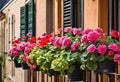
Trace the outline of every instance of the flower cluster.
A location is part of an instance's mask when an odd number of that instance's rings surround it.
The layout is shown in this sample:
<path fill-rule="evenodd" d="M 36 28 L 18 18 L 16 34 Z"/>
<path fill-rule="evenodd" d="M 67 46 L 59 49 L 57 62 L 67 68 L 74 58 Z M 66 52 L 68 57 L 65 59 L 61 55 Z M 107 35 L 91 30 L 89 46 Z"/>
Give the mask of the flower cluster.
<path fill-rule="evenodd" d="M 119 41 L 116 39 L 118 39 L 119 33 L 117 31 L 113 30 L 112 29 L 111 36 L 107 36 L 104 32 L 103 34 L 103 30 L 100 28 L 96 28 L 98 29 L 90 29 L 84 30 L 81 40 L 81 44 L 79 49 L 81 49 L 81 54 L 82 54 L 80 58 L 81 58 L 82 65 L 81 66 L 82 69 L 96 70 L 98 66 L 97 66 L 98 64 L 96 63 L 104 61 L 106 59 L 114 60 L 115 62 L 119 62 L 119 54 L 120 56 L 119 49 L 119 45 L 118 47 Z M 105 39 L 102 39 L 103 38 Z"/>
<path fill-rule="evenodd" d="M 19 56 L 21 51 L 22 53 L 24 49 L 25 49 L 26 45 L 26 43 L 25 42 L 21 42 L 21 43 L 14 45 L 8 52 L 10 55 L 15 56 Z"/>
<path fill-rule="evenodd" d="M 18 43 L 16 44 L 9 50 L 9 54 L 10 54 L 15 57 L 19 57 L 19 55 L 21 59 L 28 64 L 31 69 L 36 69 L 36 67 L 38 67 L 45 73 L 51 74 L 50 73 L 51 69 L 52 70 L 60 72 L 61 74 L 65 74 L 65 70 L 69 70 L 71 72 L 73 71 L 75 66 L 74 66 L 76 62 L 81 64 L 80 65 L 81 69 L 85 70 L 87 69 L 92 70 L 96 70 L 98 66 L 98 62 L 104 61 L 106 59 L 113 60 L 116 62 L 120 62 L 120 44 L 118 40 L 117 39 L 119 38 L 119 34 L 117 31 L 113 30 L 111 32 L 111 36 L 107 36 L 103 31 L 101 28 L 92 29 L 88 29 L 84 30 L 80 28 L 65 27 L 64 30 L 60 29 L 58 30 L 57 34 L 51 33 L 49 34 L 45 33 L 41 34 L 41 36 L 37 38 L 35 37 L 31 37 L 31 35 L 29 32 L 27 35 L 27 42 L 21 42 L 21 41 L 20 37 L 17 41 L 14 42 Z M 62 36 L 60 35 L 62 31 L 65 34 Z"/>

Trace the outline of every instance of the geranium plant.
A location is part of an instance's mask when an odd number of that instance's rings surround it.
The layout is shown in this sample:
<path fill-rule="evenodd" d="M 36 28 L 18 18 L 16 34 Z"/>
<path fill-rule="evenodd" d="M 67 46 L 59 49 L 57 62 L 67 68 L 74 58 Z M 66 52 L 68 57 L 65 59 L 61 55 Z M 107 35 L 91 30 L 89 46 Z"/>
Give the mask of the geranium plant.
<path fill-rule="evenodd" d="M 101 62 L 105 60 L 106 59 L 110 60 L 114 60 L 114 56 L 116 61 L 116 57 L 119 53 L 119 41 L 117 40 L 119 36 L 119 33 L 117 31 L 113 30 L 112 31 L 110 36 L 107 36 L 104 32 L 103 34 L 103 30 L 100 28 L 96 28 L 98 29 L 90 29 L 84 30 L 81 40 L 81 44 L 79 48 L 80 52 L 81 56 L 80 54 L 80 58 L 82 65 L 81 63 L 81 68 L 84 70 L 88 69 L 89 70 L 96 70 L 98 67 L 98 62 Z"/>
<path fill-rule="evenodd" d="M 66 72 L 67 69 L 70 73 L 71 72 L 75 69 L 75 63 L 81 63 L 80 60 L 79 56 L 80 56 L 78 48 L 80 45 L 80 40 L 82 33 L 82 29 L 78 28 L 74 28 L 68 27 L 64 29 L 65 35 L 61 37 L 56 36 L 51 38 L 50 41 L 54 46 L 55 48 L 56 46 L 56 50 L 54 51 L 58 51 L 54 54 L 54 58 L 55 57 L 53 61 L 52 60 L 51 69 L 52 69 L 56 71 L 59 71 L 63 76 Z"/>
<path fill-rule="evenodd" d="M 23 55 L 26 44 L 25 46 L 25 42 L 21 42 L 22 40 L 22 38 L 18 38 L 18 39 L 11 42 L 13 46 L 13 47 L 10 48 L 8 52 L 9 55 L 12 59 L 13 60 L 20 62 L 19 59 L 20 55 Z"/>
<path fill-rule="evenodd" d="M 116 62 L 120 62 L 120 45 L 118 40 L 119 36 L 119 34 L 117 31 L 113 30 L 112 31 L 110 36 L 109 36 L 105 33 L 102 32 L 104 31 L 100 28 L 92 29 L 88 29 L 84 30 L 80 28 L 65 27 L 63 31 L 60 28 L 57 33 L 50 33 L 52 34 L 43 33 L 40 37 L 36 38 L 37 37 L 31 37 L 31 35 L 29 32 L 26 37 L 28 38 L 27 42 L 21 42 L 21 41 L 20 37 L 18 40 L 14 41 L 14 43 L 16 42 L 13 47 L 9 50 L 9 53 L 13 59 L 16 59 L 20 61 L 25 62 L 29 65 L 31 69 L 36 69 L 36 67 L 39 67 L 40 70 L 50 75 L 52 70 L 59 72 L 63 75 L 66 73 L 66 70 L 70 71 L 68 72 L 73 72 L 75 68 L 75 64 L 78 63 L 80 64 L 80 68 L 84 70 L 96 70 L 98 67 L 98 63 L 103 61 L 106 59 L 110 60 L 114 60 Z M 60 32 L 64 32 L 64 34 L 63 36 L 59 36 L 63 33 Z"/>
<path fill-rule="evenodd" d="M 35 37 L 31 37 L 31 33 L 28 33 L 27 35 L 22 38 L 20 38 L 16 39 L 16 36 L 15 39 L 17 40 L 14 40 L 11 42 L 9 43 L 12 43 L 12 47 L 11 47 L 8 52 L 9 56 L 13 59 L 11 60 L 14 60 L 15 64 L 16 62 L 20 63 L 27 62 L 31 62 L 29 58 L 28 59 L 28 55 L 27 55 L 34 46 L 36 46 L 36 38 Z M 25 43 L 23 38 L 25 38 L 29 41 L 26 42 Z"/>
<path fill-rule="evenodd" d="M 40 67 L 38 68 L 44 72 L 49 74 L 50 67 L 49 63 L 50 65 L 52 58 L 53 60 L 52 52 L 50 52 L 49 43 L 48 45 L 49 41 L 49 38 L 53 37 L 52 36 L 52 34 L 48 34 L 44 33 L 39 37 L 38 37 L 36 42 L 36 46 L 33 47 L 28 55 L 28 58 L 34 62 L 34 66 L 35 65 L 38 67 Z"/>

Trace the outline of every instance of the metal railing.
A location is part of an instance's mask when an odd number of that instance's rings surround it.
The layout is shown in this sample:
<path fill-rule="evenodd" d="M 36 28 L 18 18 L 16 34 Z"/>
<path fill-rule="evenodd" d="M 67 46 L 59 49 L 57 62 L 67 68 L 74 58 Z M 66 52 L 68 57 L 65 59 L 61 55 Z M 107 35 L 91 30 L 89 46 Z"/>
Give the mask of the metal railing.
<path fill-rule="evenodd" d="M 74 81 L 77 82 L 120 82 L 120 74 L 114 73 L 101 73 L 101 74 L 89 71 L 89 73 L 87 70 L 86 75 L 85 77 L 87 78 L 83 81 Z M 43 72 L 37 71 L 29 71 L 28 74 L 28 82 L 70 82 L 66 74 L 66 76 L 49 76 L 45 74 L 41 73 Z"/>

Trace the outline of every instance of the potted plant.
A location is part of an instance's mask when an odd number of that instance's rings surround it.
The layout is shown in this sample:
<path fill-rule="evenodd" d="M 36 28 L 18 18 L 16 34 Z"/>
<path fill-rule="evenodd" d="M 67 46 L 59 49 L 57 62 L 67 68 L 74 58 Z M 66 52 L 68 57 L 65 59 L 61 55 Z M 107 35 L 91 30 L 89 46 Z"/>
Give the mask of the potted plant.
<path fill-rule="evenodd" d="M 9 49 L 8 53 L 12 60 L 14 61 L 15 67 L 21 67 L 20 58 L 21 55 L 23 55 L 25 46 L 25 43 L 23 41 L 21 44 L 21 40 L 23 39 L 19 38 L 18 39 L 13 41 L 12 44 L 13 46 Z"/>
<path fill-rule="evenodd" d="M 30 38 L 28 38 L 28 39 L 26 43 L 25 50 L 24 48 L 24 53 L 21 57 L 22 68 L 25 69 L 36 69 L 36 65 L 35 67 L 33 60 L 29 58 L 29 54 L 33 48 L 37 45 L 36 42 L 36 37 L 32 37 L 29 35 L 29 36 L 28 35 L 28 34 L 31 34 L 29 33 L 26 35 Z"/>
<path fill-rule="evenodd" d="M 117 40 L 118 38 L 118 32 L 114 30 L 112 30 L 111 35 L 112 36 L 107 36 L 104 32 L 103 34 L 103 30 L 100 28 L 96 28 L 98 29 L 88 29 L 84 31 L 81 39 L 81 44 L 79 48 L 81 54 L 80 58 L 82 63 L 81 68 L 84 70 L 98 70 L 96 71 L 102 73 L 115 72 L 115 65 L 114 58 L 118 53 L 119 55 L 119 45 L 118 47 L 119 41 Z"/>
<path fill-rule="evenodd" d="M 12 41 L 11 44 L 12 42 L 12 46 L 9 50 L 8 53 L 9 55 L 12 59 L 14 61 L 15 67 L 21 67 L 22 64 L 22 66 L 27 65 L 26 62 L 28 60 L 27 55 L 30 51 L 30 49 L 36 45 L 35 41 L 35 37 L 31 37 L 31 33 L 28 33 L 24 38 L 27 38 L 27 42 L 23 42 L 22 39 L 23 38 L 18 38 L 18 39 Z M 26 67 L 29 68 L 29 66 Z"/>
<path fill-rule="evenodd" d="M 32 62 L 34 65 L 34 67 L 38 68 L 38 70 L 40 70 L 44 72 L 45 73 L 46 73 L 50 75 L 50 67 L 49 63 L 50 65 L 52 58 L 53 60 L 52 54 L 49 50 L 51 49 L 49 49 L 49 45 L 48 42 L 49 44 L 49 39 L 52 35 L 53 34 L 48 34 L 48 35 L 45 33 L 44 33 L 39 37 L 37 38 L 36 42 L 36 46 L 34 46 L 31 50 L 28 55 L 28 57 Z"/>
<path fill-rule="evenodd" d="M 50 41 L 54 46 L 55 48 L 56 46 L 55 51 L 56 51 L 58 52 L 54 53 L 54 60 L 52 61 L 51 68 L 52 69 L 56 71 L 59 71 L 62 75 L 66 74 L 66 70 L 67 71 L 68 77 L 70 81 L 82 81 L 83 79 L 83 75 L 84 71 L 80 68 L 81 63 L 80 58 L 79 56 L 81 55 L 80 52 L 80 50 L 78 49 L 80 45 L 81 42 L 80 41 L 82 33 L 82 29 L 78 28 L 74 28 L 68 27 L 64 29 L 65 35 L 61 37 L 57 36 L 52 37 L 50 40 Z"/>

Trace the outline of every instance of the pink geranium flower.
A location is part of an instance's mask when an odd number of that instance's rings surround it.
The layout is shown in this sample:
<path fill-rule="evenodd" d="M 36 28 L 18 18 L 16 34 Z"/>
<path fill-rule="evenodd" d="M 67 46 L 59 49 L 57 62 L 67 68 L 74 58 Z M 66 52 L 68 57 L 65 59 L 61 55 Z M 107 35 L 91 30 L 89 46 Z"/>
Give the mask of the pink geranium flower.
<path fill-rule="evenodd" d="M 72 32 L 73 31 L 72 27 L 66 27 L 65 29 L 64 27 L 64 32 Z"/>
<path fill-rule="evenodd" d="M 108 47 L 108 49 L 115 51 L 119 50 L 118 49 L 118 48 L 117 44 L 113 43 L 114 44 L 109 44 Z"/>
<path fill-rule="evenodd" d="M 53 42 L 54 45 L 58 47 L 62 46 L 62 44 L 60 42 L 60 38 L 58 37 L 54 39 L 56 40 Z"/>
<path fill-rule="evenodd" d="M 32 33 L 30 32 L 26 34 L 28 35 L 26 36 L 32 36 Z"/>
<path fill-rule="evenodd" d="M 62 45 L 66 47 L 71 44 L 71 40 L 69 38 L 65 38 L 63 41 Z"/>
<path fill-rule="evenodd" d="M 48 40 L 52 43 L 56 42 L 55 41 L 55 37 L 52 37 Z"/>
<path fill-rule="evenodd" d="M 120 62 L 120 54 L 115 54 L 114 59 L 115 62 Z"/>
<path fill-rule="evenodd" d="M 93 44 L 92 43 L 89 47 L 88 45 L 87 51 L 91 53 L 95 52 L 96 48 L 97 47 Z"/>
<path fill-rule="evenodd" d="M 18 51 L 14 51 L 13 54 L 15 56 L 19 56 L 19 55 Z"/>
<path fill-rule="evenodd" d="M 30 63 L 30 69 L 36 69 L 36 65 L 31 65 Z"/>
<path fill-rule="evenodd" d="M 97 49 L 98 50 L 98 54 L 99 52 L 102 56 L 103 55 L 106 53 L 106 47 L 107 49 L 106 45 L 102 44 L 103 45 L 99 45 Z"/>
<path fill-rule="evenodd" d="M 73 42 L 73 44 L 71 46 L 71 50 L 73 51 L 77 50 L 76 49 L 80 44 L 80 42 Z"/>
<path fill-rule="evenodd" d="M 82 44 L 83 43 L 86 43 L 88 41 L 87 36 L 87 34 L 84 34 L 81 39 Z"/>
<path fill-rule="evenodd" d="M 74 35 L 78 35 L 82 34 L 82 29 L 80 28 L 73 28 L 73 33 Z"/>
<path fill-rule="evenodd" d="M 63 30 L 61 29 L 63 28 L 59 28 L 57 32 L 57 34 L 61 34 Z"/>
<path fill-rule="evenodd" d="M 25 46 L 26 48 L 26 43 L 25 42 L 21 42 L 21 43 L 17 45 L 17 50 L 19 51 L 24 50 Z"/>
<path fill-rule="evenodd" d="M 92 31 L 87 34 L 87 38 L 89 42 L 94 42 L 98 40 L 99 38 L 100 40 L 101 34 L 96 31 Z"/>
<path fill-rule="evenodd" d="M 87 29 L 85 30 L 84 30 L 83 34 L 87 34 L 92 31 L 94 30 L 90 29 Z"/>
<path fill-rule="evenodd" d="M 47 35 L 47 33 L 45 32 L 41 34 L 41 37 L 46 37 Z"/>
<path fill-rule="evenodd" d="M 103 32 L 102 28 L 96 28 L 95 31 L 99 32 L 97 33 L 102 33 Z"/>

